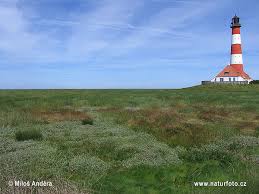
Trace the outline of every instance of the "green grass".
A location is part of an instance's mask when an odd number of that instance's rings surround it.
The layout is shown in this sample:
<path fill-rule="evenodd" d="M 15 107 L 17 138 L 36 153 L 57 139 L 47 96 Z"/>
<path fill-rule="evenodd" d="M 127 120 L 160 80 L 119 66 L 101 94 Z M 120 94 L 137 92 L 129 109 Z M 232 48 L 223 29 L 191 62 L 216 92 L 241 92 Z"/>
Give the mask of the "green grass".
<path fill-rule="evenodd" d="M 259 126 L 259 86 L 255 85 L 241 86 L 204 86 L 175 90 L 4 90 L 0 91 L 0 193 L 13 192 L 5 183 L 15 177 L 20 180 L 51 180 L 54 184 L 54 188 L 45 188 L 44 193 L 51 193 L 52 189 L 57 189 L 66 193 L 88 192 L 93 193 L 216 193 L 258 193 L 259 168 L 258 164 L 259 146 L 258 132 Z M 228 181 L 247 181 L 247 188 L 234 187 L 224 188 L 201 188 L 193 187 L 193 181 Z"/>

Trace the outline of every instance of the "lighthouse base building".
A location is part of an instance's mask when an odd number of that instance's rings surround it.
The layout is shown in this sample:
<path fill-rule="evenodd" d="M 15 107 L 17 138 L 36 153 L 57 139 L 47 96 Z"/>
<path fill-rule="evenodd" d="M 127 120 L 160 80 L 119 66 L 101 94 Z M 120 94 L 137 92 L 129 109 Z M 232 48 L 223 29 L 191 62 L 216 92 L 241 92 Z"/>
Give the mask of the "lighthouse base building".
<path fill-rule="evenodd" d="M 233 65 L 229 65 L 225 67 L 215 78 L 211 80 L 211 82 L 222 83 L 230 83 L 245 84 L 249 84 L 252 80 L 248 74 L 244 72 L 243 67 L 241 68 L 237 67 Z"/>
<path fill-rule="evenodd" d="M 240 32 L 241 24 L 239 23 L 239 19 L 240 18 L 235 15 L 232 19 L 231 27 L 232 29 L 232 39 L 231 52 L 231 56 L 230 65 L 228 65 L 214 78 L 211 81 L 207 82 L 202 82 L 203 84 L 214 83 L 224 83 L 243 84 L 248 84 L 252 81 L 253 81 L 249 75 L 244 71 L 243 58 L 242 54 L 241 41 L 241 37 Z"/>

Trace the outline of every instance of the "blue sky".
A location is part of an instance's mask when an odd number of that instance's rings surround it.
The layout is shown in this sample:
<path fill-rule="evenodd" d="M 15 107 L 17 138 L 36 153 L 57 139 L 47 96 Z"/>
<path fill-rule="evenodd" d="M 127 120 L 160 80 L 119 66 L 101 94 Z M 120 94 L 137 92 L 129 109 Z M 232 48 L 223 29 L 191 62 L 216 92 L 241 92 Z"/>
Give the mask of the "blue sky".
<path fill-rule="evenodd" d="M 207 80 L 213 78 L 230 60 L 231 31 L 230 26 L 232 16 L 236 13 L 241 19 L 242 27 L 241 31 L 245 70 L 255 79 L 259 79 L 259 1 L 253 0 L 126 0 L 0 0 L 0 88 L 150 88 L 180 88 L 199 84 L 201 80 Z"/>

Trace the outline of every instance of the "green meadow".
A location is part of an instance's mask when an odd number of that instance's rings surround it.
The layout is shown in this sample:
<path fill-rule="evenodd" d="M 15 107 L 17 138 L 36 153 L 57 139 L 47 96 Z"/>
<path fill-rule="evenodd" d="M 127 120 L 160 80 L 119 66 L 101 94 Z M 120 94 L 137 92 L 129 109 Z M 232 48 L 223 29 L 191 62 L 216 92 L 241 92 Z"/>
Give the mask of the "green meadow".
<path fill-rule="evenodd" d="M 240 86 L 199 86 L 190 88 L 173 90 L 0 90 L 0 193 L 17 193 L 21 192 L 42 193 L 167 193 L 259 193 L 259 86 L 254 85 Z M 196 181 L 226 181 L 247 182 L 247 187 L 194 187 Z M 53 187 L 18 187 L 8 186 L 8 182 L 13 180 L 32 181 L 52 181 Z"/>

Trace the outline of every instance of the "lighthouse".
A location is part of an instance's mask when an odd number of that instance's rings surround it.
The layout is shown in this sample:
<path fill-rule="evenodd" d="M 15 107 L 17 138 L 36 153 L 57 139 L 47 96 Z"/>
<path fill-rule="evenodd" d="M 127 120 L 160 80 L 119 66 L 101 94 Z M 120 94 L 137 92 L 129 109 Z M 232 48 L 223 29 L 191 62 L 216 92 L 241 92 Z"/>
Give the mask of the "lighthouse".
<path fill-rule="evenodd" d="M 230 64 L 225 67 L 215 78 L 211 80 L 211 82 L 218 83 L 230 83 L 245 84 L 249 84 L 252 80 L 251 78 L 244 70 L 241 41 L 241 37 L 240 28 L 241 30 L 240 18 L 235 15 L 232 19 L 231 27 L 232 31 L 232 38 L 231 51 Z"/>

